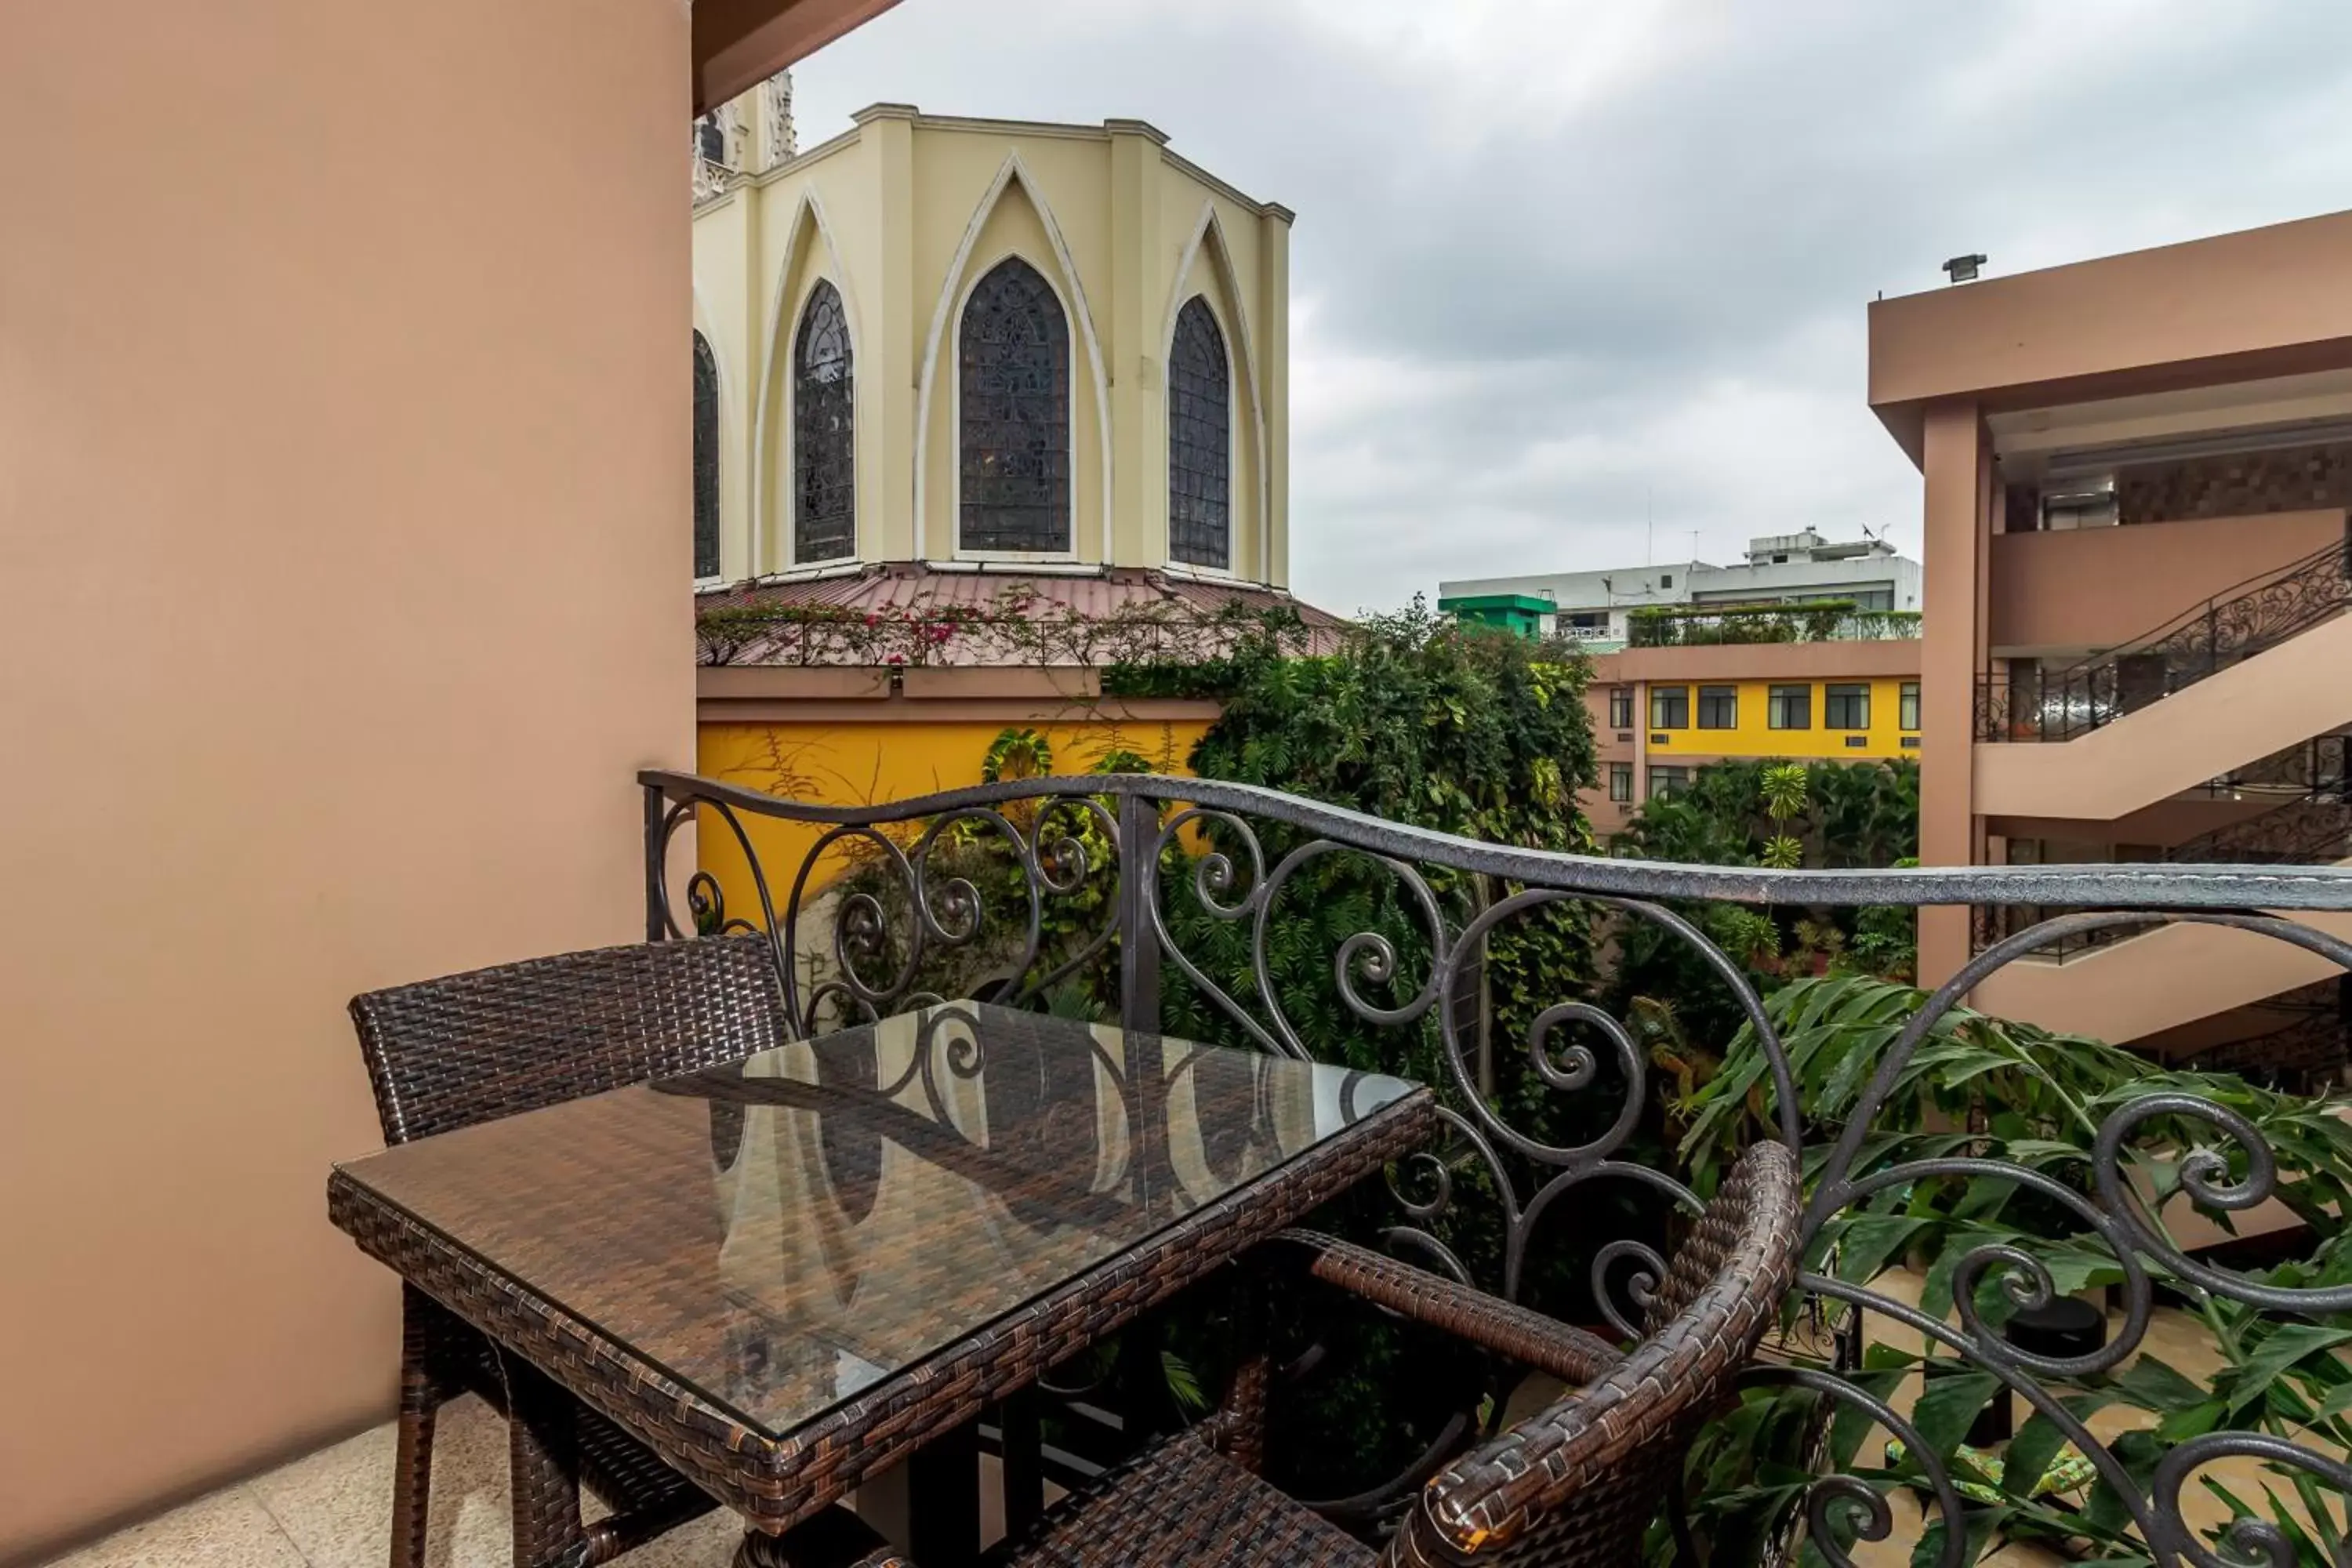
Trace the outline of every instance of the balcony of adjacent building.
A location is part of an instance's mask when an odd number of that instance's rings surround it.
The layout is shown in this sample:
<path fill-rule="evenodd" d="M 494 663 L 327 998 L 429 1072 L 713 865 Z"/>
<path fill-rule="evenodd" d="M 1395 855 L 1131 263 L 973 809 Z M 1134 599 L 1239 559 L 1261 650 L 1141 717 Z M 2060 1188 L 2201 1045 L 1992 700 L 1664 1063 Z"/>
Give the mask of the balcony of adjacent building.
<path fill-rule="evenodd" d="M 2270 383 L 2265 403 L 2242 387 L 1994 416 L 1999 526 L 1987 542 L 1983 658 L 1976 690 L 1974 813 L 2114 822 L 2352 721 L 2352 686 L 2334 674 L 2352 665 L 2352 544 L 2345 509 L 2352 498 L 2352 381 L 2295 377 L 2295 400 Z M 2343 416 L 2270 422 L 2272 415 L 2341 404 Z"/>
<path fill-rule="evenodd" d="M 2263 1008 L 2333 976 L 2336 967 L 2305 949 L 2278 949 L 2245 930 L 2159 921 L 2143 925 L 2071 933 L 2036 948 L 1988 981 L 1973 996 L 1977 1005 L 2052 1028 L 2141 1046 L 2168 1056 L 2221 1040 L 2251 1039 L 2270 1031 L 2252 1028 Z M 2013 866 L 2292 867 L 2352 864 L 2352 736 L 2341 731 L 2310 739 L 2107 822 L 2017 815 L 1992 816 L 1985 823 L 1992 856 Z M 1978 951 L 2066 910 L 2033 907 L 1982 912 L 1973 932 Z"/>

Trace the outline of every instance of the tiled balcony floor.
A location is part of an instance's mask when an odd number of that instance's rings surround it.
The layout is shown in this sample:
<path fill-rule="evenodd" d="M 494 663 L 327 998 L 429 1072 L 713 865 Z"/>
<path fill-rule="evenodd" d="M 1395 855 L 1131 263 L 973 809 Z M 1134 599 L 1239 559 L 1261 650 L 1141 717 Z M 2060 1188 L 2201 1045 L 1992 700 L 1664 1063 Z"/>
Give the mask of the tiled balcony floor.
<path fill-rule="evenodd" d="M 388 1550 L 394 1431 L 388 1424 L 58 1559 L 51 1568 L 382 1568 Z M 505 1426 L 488 1407 L 470 1396 L 444 1408 L 438 1424 L 431 1497 L 428 1563 L 435 1568 L 508 1568 L 511 1564 Z M 623 1559 L 636 1568 L 726 1568 L 742 1529 L 733 1512 L 720 1509 Z"/>
<path fill-rule="evenodd" d="M 57 1560 L 48 1568 L 382 1568 L 388 1541 L 394 1430 L 388 1424 Z M 504 1426 L 488 1407 L 468 1397 L 443 1410 L 436 1441 L 428 1557 L 432 1568 L 506 1568 L 510 1562 Z M 731 1512 L 720 1510 L 623 1559 L 634 1568 L 725 1568 L 741 1531 Z M 2159 1309 L 2145 1342 L 2147 1350 L 2194 1379 L 2209 1379 L 2221 1366 L 2201 1324 L 2177 1311 Z M 1917 1500 L 1900 1489 L 1891 1496 L 1895 1528 L 1887 1542 L 1857 1543 L 1853 1555 L 1861 1568 L 1906 1568 L 1923 1522 Z M 2037 1545 L 2011 1545 L 1987 1556 L 1983 1568 L 2063 1568 L 2060 1557 Z M 2252 1461 L 2231 1460 L 2210 1470 L 2248 1496 L 2260 1496 L 2265 1471 Z M 2090 1420 L 2093 1430 L 2106 1438 L 2153 1418 L 2121 1406 L 2110 1406 Z M 992 1459 L 983 1458 L 982 1525 L 991 1541 L 1003 1531 Z M 2227 1518 L 2227 1510 L 2200 1489 L 2187 1500 L 2191 1525 L 2210 1530 Z M 1916 1300 L 1918 1279 L 1897 1269 L 1873 1283 L 1893 1296 Z M 1898 1324 L 1877 1325 L 1882 1341 L 1916 1351 L 1918 1341 Z M 1513 1402 L 1514 1409 L 1540 1407 L 1552 1390 L 1528 1387 Z M 1898 1388 L 1895 1406 L 1907 1410 L 1917 1388 Z"/>

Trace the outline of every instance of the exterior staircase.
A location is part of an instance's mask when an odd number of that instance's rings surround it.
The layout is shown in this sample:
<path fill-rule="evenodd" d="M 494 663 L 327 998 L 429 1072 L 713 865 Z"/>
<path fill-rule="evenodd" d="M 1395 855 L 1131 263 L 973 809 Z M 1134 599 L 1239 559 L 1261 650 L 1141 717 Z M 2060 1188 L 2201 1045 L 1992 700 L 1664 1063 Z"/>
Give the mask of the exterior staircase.
<path fill-rule="evenodd" d="M 2352 543 L 2336 544 L 2240 584 L 2131 642 L 2060 671 L 1981 683 L 1973 760 L 1976 810 L 1981 815 L 2109 822 L 2352 721 Z"/>

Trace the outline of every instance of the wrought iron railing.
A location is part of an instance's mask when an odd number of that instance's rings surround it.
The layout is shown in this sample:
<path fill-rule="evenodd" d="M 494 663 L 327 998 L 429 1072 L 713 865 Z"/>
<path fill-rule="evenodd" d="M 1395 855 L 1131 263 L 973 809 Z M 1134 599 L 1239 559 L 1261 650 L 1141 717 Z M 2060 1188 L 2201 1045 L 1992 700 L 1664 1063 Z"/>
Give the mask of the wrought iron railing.
<path fill-rule="evenodd" d="M 2286 1428 L 2247 1386 L 2128 1436 L 2091 1420 L 2098 1406 L 2182 1382 L 2139 1367 L 2161 1300 L 2225 1318 L 2233 1342 L 2331 1365 L 2339 1394 L 2352 1383 L 2332 1347 L 2352 1336 L 2352 1281 L 2223 1261 L 2175 1237 L 2199 1215 L 2228 1218 L 2283 1196 L 2327 1234 L 2346 1190 L 2295 1174 L 2343 1126 L 2320 1111 L 2245 1099 L 2233 1079 L 2076 1099 L 2060 1042 L 2001 1059 L 1962 1001 L 1989 974 L 2053 941 L 2095 931 L 2190 923 L 2237 930 L 2352 967 L 2352 944 L 2296 914 L 2352 911 L 2352 872 L 2333 868 L 2151 866 L 1822 872 L 1670 865 L 1571 856 L 1471 841 L 1235 784 L 1132 775 L 1010 781 L 877 807 L 805 805 L 687 774 L 644 773 L 649 937 L 763 932 L 790 1011 L 810 1031 L 950 993 L 1064 1009 L 1093 1005 L 1129 1029 L 1217 1032 L 1298 1058 L 1376 1052 L 1439 1088 L 1451 1142 L 1398 1170 L 1380 1237 L 1417 1261 L 1552 1311 L 1581 1290 L 1584 1318 L 1628 1331 L 1660 1270 L 1672 1220 L 1708 1190 L 1714 1136 L 1777 1139 L 1801 1152 L 1810 1193 L 1793 1324 L 1835 1322 L 1835 1332 L 1787 1334 L 1746 1407 L 1794 1396 L 1837 1416 L 1804 1441 L 1802 1462 L 1843 1472 L 1765 1490 L 1829 1563 L 1894 1529 L 1893 1489 L 1921 1499 L 1927 1531 L 1913 1561 L 1961 1568 L 2036 1508 L 2103 1541 L 2103 1561 L 2294 1563 L 2298 1530 L 2331 1542 L 2352 1478 L 2334 1432 L 2352 1394 Z M 1769 994 L 1750 915 L 1930 907 L 2083 909 L 2000 936 L 1928 995 L 1880 986 L 1870 1015 L 1823 1031 L 1830 990 Z M 1351 1500 L 1358 1523 L 1375 1522 L 1432 1469 L 1500 1421 L 1508 1389 L 1472 1381 L 1419 1461 Z M 2057 1352 L 2011 1342 L 2004 1321 L 2104 1280 L 2111 1331 L 2100 1348 Z M 2214 1468 L 2254 1463 L 2306 1494 L 2233 1523 L 2200 1513 Z M 1958 1436 L 1996 1393 L 2022 1405 L 2007 1494 Z M 2038 1135 L 1981 1085 L 2055 1083 L 2073 1142 Z M 1965 1215 L 1919 1282 L 1905 1269 L 1928 1214 Z M 2079 1455 L 2072 1504 L 2026 1498 L 2064 1447 Z M 1625 1002 L 1619 981 L 1643 952 L 1676 989 Z M 1705 1546 L 1722 1527 L 1703 1488 L 1677 1506 Z M 1966 1096 L 1958 1115 L 1920 1121 L 1921 1095 Z M 1859 1319 L 1861 1357 L 1805 1350 L 1843 1343 Z M 1492 987 L 1493 1008 L 1463 1005 L 1471 984 Z"/>
<path fill-rule="evenodd" d="M 1981 741 L 2067 741 L 2105 726 L 2336 617 L 2352 603 L 2352 535 L 2347 541 L 2243 581 L 2130 642 L 2056 671 L 1979 677 L 1976 700 L 1976 734 Z"/>
<path fill-rule="evenodd" d="M 2347 1061 L 2352 1059 L 2352 1022 L 2334 997 L 2325 1005 L 2305 1010 L 2273 1030 L 2199 1051 L 2190 1064 L 2200 1070 L 2222 1071 L 2307 1092 L 2341 1089 Z"/>
<path fill-rule="evenodd" d="M 2330 865 L 2352 859 L 2352 799 L 2339 782 L 2284 800 L 2262 814 L 2231 823 L 2158 853 L 2159 863 L 2185 866 Z M 1978 909 L 1974 926 L 1976 952 L 2041 921 L 2075 910 L 2001 905 Z M 2114 929 L 2102 927 L 2072 932 L 2033 950 L 2033 957 L 2059 962 L 2144 935 L 2150 928 Z"/>

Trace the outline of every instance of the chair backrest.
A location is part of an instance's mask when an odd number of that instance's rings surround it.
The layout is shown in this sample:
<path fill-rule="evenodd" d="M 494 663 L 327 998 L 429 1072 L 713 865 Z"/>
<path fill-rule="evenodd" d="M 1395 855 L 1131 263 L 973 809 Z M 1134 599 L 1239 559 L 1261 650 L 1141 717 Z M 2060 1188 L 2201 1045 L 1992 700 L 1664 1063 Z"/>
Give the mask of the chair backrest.
<path fill-rule="evenodd" d="M 349 1005 L 369 1071 L 385 1141 L 394 1144 L 658 1078 L 691 1072 L 782 1044 L 791 1037 L 765 938 L 746 936 L 654 942 L 536 959 L 362 994 Z"/>
<path fill-rule="evenodd" d="M 1625 1568 L 1639 1562 L 1643 1536 L 1658 1514 L 1696 1426 L 1717 1409 L 1734 1374 L 1752 1358 L 1796 1273 L 1801 1192 L 1795 1158 L 1784 1146 L 1768 1142 L 1748 1151 L 1677 1252 L 1648 1310 L 1648 1334 L 1606 1377 L 1578 1390 L 1451 1466 L 1427 1485 L 1383 1560 L 1391 1568 L 1432 1568 L 1474 1562 L 1544 1568 Z"/>

